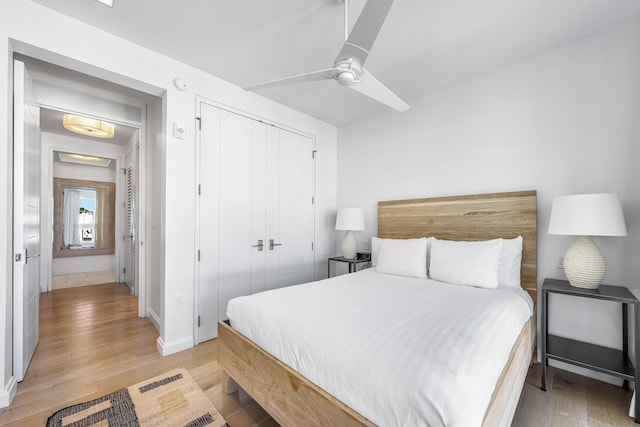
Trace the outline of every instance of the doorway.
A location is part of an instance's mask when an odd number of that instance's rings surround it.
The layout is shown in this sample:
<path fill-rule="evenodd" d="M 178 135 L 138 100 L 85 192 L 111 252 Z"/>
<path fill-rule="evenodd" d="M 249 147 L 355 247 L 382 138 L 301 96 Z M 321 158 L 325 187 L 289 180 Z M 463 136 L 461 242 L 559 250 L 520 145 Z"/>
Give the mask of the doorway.
<path fill-rule="evenodd" d="M 145 194 L 144 181 L 144 170 L 147 105 L 162 102 L 157 98 L 101 80 L 39 60 L 16 54 L 15 57 L 23 63 L 31 76 L 34 96 L 28 100 L 29 107 L 37 111 L 40 119 L 38 134 L 42 138 L 38 143 L 38 175 L 33 184 L 39 189 L 42 201 L 34 216 L 40 220 L 40 226 L 32 227 L 41 244 L 40 259 L 30 265 L 38 264 L 41 272 L 35 282 L 34 293 L 37 302 L 39 293 L 54 290 L 54 276 L 57 272 L 52 251 L 55 210 L 52 184 L 60 169 L 73 175 L 99 169 L 96 165 L 87 163 L 97 159 L 108 162 L 102 173 L 113 173 L 113 179 L 101 178 L 96 181 L 112 181 L 116 188 L 113 207 L 120 207 L 127 197 L 124 191 L 127 187 L 125 163 L 128 159 L 132 178 L 137 176 L 129 190 L 137 198 Z M 76 270 L 83 268 L 94 276 L 97 271 L 112 271 L 113 280 L 109 282 L 123 282 L 125 274 L 122 257 L 125 251 L 124 236 L 125 218 L 121 209 L 117 209 L 113 223 L 106 226 L 113 234 L 114 246 L 113 254 L 101 254 L 101 260 L 96 256 L 68 256 L 59 258 L 67 276 L 84 272 Z M 112 123 L 121 139 L 120 145 L 109 142 L 98 142 L 93 138 L 76 135 L 64 128 L 65 113 Z M 67 242 L 65 249 L 72 251 L 96 250 L 100 239 L 97 224 L 93 220 L 82 223 L 79 241 Z M 144 295 L 144 265 L 144 252 L 130 247 L 130 274 L 131 294 Z M 129 225 L 141 237 L 145 228 L 144 209 L 130 210 Z M 21 322 L 20 316 L 34 304 L 14 299 L 14 332 Z M 23 341 L 34 342 L 23 333 L 14 333 L 13 349 L 22 348 Z M 39 319 L 37 309 L 28 311 L 34 314 L 33 324 L 36 338 L 32 348 L 37 344 Z M 146 300 L 138 297 L 138 317 L 146 317 Z M 83 221 L 96 216 L 90 207 L 82 206 Z M 25 363 L 13 369 L 25 373 L 30 359 L 20 357 Z M 96 270 L 96 263 L 105 262 L 106 255 L 108 268 Z M 72 162 L 63 162 L 62 157 L 75 158 Z M 135 159 L 126 156 L 132 151 L 136 154 Z M 15 207 L 20 207 L 25 203 L 18 201 Z M 135 206 L 144 205 L 135 199 Z M 19 168 L 14 166 L 16 175 Z"/>
<path fill-rule="evenodd" d="M 146 129 L 149 114 L 146 107 L 162 102 L 158 98 L 100 79 L 27 56 L 16 54 L 17 59 L 25 63 L 32 76 L 35 95 L 34 104 L 39 108 L 41 116 L 42 151 L 42 175 L 41 192 L 44 197 L 41 210 L 41 241 L 43 247 L 48 248 L 55 242 L 52 235 L 54 211 L 52 194 L 54 171 L 61 170 L 65 178 L 86 179 L 96 181 L 110 181 L 116 184 L 116 206 L 121 207 L 127 199 L 126 167 L 132 167 L 135 188 L 133 193 L 137 199 L 144 195 L 145 146 Z M 125 220 L 122 209 L 118 208 L 113 226 L 115 233 L 115 251 L 110 261 L 93 257 L 84 259 L 89 261 L 89 269 L 84 271 L 98 272 L 112 270 L 113 281 L 124 282 Z M 64 128 L 63 122 L 66 113 L 106 121 L 114 126 L 115 132 L 113 138 L 94 138 L 73 133 Z M 55 259 L 46 251 L 42 255 L 40 289 L 45 292 L 54 289 L 53 276 L 83 273 L 80 269 L 65 257 Z M 129 249 L 129 253 L 134 254 L 127 274 L 133 274 L 136 280 L 128 279 L 135 294 L 144 294 L 143 268 L 134 268 L 144 264 L 144 252 Z M 137 232 L 137 243 L 141 244 L 145 228 L 144 205 L 135 199 L 137 210 L 131 212 L 136 216 L 128 219 Z M 62 163 L 60 153 L 75 156 L 74 163 Z M 146 317 L 146 301 L 142 298 L 139 305 L 139 316 Z M 111 163 L 103 167 L 98 167 L 93 158 L 100 158 Z M 60 264 L 61 269 L 56 269 L 55 263 Z M 132 152 L 137 154 L 134 159 L 130 156 Z"/>

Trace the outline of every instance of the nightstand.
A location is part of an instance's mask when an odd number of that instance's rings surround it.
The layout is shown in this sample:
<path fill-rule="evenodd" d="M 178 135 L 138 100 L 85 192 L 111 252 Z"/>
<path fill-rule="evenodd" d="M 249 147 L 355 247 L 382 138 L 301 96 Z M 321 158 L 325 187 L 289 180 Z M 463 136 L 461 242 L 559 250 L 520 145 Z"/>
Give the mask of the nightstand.
<path fill-rule="evenodd" d="M 369 253 L 359 253 L 356 258 L 346 258 L 343 256 L 333 256 L 328 258 L 328 277 L 331 277 L 331 262 L 339 262 L 348 263 L 348 272 L 351 273 L 357 271 L 357 265 L 360 264 L 367 263 L 367 264 L 371 262 L 371 257 Z"/>
<path fill-rule="evenodd" d="M 640 301 L 625 287 L 621 287 L 602 285 L 597 289 L 585 289 L 571 286 L 567 280 L 545 279 L 542 287 L 541 326 L 542 331 L 541 354 L 541 389 L 546 391 L 546 368 L 549 359 L 553 359 L 624 379 L 624 388 L 628 387 L 628 381 L 635 381 L 635 389 L 638 390 L 640 373 L 638 361 L 640 357 Z M 551 293 L 616 302 L 622 304 L 622 331 L 623 349 L 619 350 L 548 334 L 548 325 L 549 297 Z M 635 361 L 630 359 L 628 348 L 629 339 L 628 314 L 630 305 L 633 307 L 635 354 Z M 640 396 L 637 396 L 635 403 L 635 422 L 640 424 Z"/>

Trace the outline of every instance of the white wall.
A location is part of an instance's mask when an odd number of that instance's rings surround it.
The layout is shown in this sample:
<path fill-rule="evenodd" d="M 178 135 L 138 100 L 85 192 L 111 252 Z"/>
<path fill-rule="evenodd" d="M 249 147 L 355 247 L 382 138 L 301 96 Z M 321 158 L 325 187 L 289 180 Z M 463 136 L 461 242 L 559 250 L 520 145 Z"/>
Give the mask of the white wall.
<path fill-rule="evenodd" d="M 195 120 L 196 94 L 316 136 L 318 155 L 316 184 L 317 202 L 316 254 L 320 275 L 327 255 L 333 254 L 335 242 L 331 224 L 327 220 L 335 210 L 337 132 L 335 127 L 273 102 L 190 67 L 26 0 L 14 0 L 3 5 L 0 21 L 0 102 L 0 171 L 7 171 L 6 179 L 0 180 L 0 199 L 5 207 L 0 210 L 0 280 L 0 371 L 0 406 L 6 403 L 16 387 L 11 375 L 11 280 L 11 134 L 11 58 L 14 51 L 109 80 L 163 98 L 163 120 L 161 134 L 150 136 L 156 152 L 153 157 L 162 163 L 152 166 L 159 169 L 150 173 L 149 178 L 156 177 L 160 182 L 151 183 L 159 190 L 152 200 L 157 206 L 154 241 L 160 246 L 148 252 L 152 255 L 160 255 L 160 259 L 149 259 L 149 268 L 159 268 L 158 279 L 159 296 L 160 336 L 158 340 L 159 351 L 166 354 L 193 346 L 194 309 L 192 304 L 183 304 L 181 308 L 175 308 L 176 295 L 181 295 L 184 301 L 193 301 L 194 269 L 194 235 L 183 230 L 194 229 L 195 220 L 192 209 L 184 208 L 195 205 Z M 186 124 L 186 139 L 176 139 L 170 135 L 174 122 Z M 172 82 L 178 76 L 188 83 L 187 91 L 177 91 Z"/>
<path fill-rule="evenodd" d="M 596 238 L 609 262 L 604 283 L 640 288 L 640 202 L 638 162 L 640 141 L 640 21 L 574 43 L 440 91 L 411 103 L 411 109 L 402 115 L 391 111 L 340 128 L 338 152 L 338 206 L 363 206 L 366 211 L 367 231 L 358 233 L 360 241 L 377 232 L 377 201 L 386 200 L 535 189 L 538 193 L 538 285 L 545 277 L 564 278 L 557 261 L 574 238 L 566 236 L 550 236 L 546 234 L 553 196 L 576 193 L 613 192 L 620 196 L 628 226 L 629 237 Z M 551 296 L 550 332 L 608 346 L 621 346 L 620 310 L 618 305 Z"/>

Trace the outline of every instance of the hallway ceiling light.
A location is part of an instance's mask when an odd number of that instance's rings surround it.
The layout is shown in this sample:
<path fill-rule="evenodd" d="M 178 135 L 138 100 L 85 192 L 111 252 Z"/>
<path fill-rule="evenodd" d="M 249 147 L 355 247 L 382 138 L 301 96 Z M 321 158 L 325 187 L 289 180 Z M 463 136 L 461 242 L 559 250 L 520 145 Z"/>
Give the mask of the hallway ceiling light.
<path fill-rule="evenodd" d="M 96 166 L 108 167 L 111 163 L 111 159 L 106 159 L 101 157 L 80 155 L 81 154 L 58 152 L 59 158 L 61 162 L 73 163 L 89 165 Z"/>
<path fill-rule="evenodd" d="M 110 7 L 113 7 L 113 0 L 97 0 L 97 1 L 106 5 Z"/>
<path fill-rule="evenodd" d="M 63 117 L 63 124 L 64 128 L 70 131 L 84 135 L 100 138 L 113 138 L 115 134 L 115 129 L 113 124 L 104 121 L 70 114 L 65 114 Z"/>
<path fill-rule="evenodd" d="M 101 157 L 87 156 L 77 154 L 68 154 L 68 156 L 73 158 L 87 161 L 100 161 L 105 160 Z"/>

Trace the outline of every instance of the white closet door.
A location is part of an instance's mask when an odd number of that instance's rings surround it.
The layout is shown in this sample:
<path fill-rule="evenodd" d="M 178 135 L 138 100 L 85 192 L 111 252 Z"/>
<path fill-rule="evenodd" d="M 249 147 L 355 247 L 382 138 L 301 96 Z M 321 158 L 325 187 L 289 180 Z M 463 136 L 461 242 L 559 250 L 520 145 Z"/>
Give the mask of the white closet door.
<path fill-rule="evenodd" d="M 266 229 L 265 233 L 266 243 L 266 260 L 265 283 L 266 289 L 274 289 L 280 287 L 279 271 L 280 255 L 283 251 L 283 246 L 270 246 L 270 239 L 275 244 L 280 245 L 284 245 L 281 239 L 280 226 L 280 174 L 278 173 L 280 168 L 280 128 L 271 127 L 268 131 L 266 144 L 267 148 L 266 155 L 268 167 L 268 171 L 265 176 L 266 188 Z"/>
<path fill-rule="evenodd" d="M 227 303 L 232 298 L 283 286 L 311 281 L 314 276 L 314 208 L 312 201 L 314 190 L 314 167 L 312 139 L 230 112 L 202 103 L 199 152 L 201 189 L 198 217 L 199 226 L 198 247 L 200 258 L 198 265 L 198 314 L 200 322 L 197 333 L 197 341 L 201 342 L 217 337 L 217 321 L 225 319 Z M 269 240 L 273 240 L 275 246 L 270 246 Z"/>
<path fill-rule="evenodd" d="M 251 157 L 252 161 L 251 217 L 251 287 L 250 294 L 266 290 L 266 252 L 267 248 L 266 235 L 267 216 L 266 211 L 266 200 L 267 194 L 266 190 L 267 158 L 267 137 L 274 128 L 263 123 L 252 120 L 253 124 L 252 149 Z M 260 242 L 262 246 L 258 245 Z"/>
<path fill-rule="evenodd" d="M 267 240 L 267 288 L 272 289 L 312 281 L 314 277 L 313 237 L 314 211 L 313 201 L 314 179 L 313 143 L 311 139 L 282 129 L 274 128 L 267 140 Z M 272 239 L 275 246 L 270 245 Z"/>
<path fill-rule="evenodd" d="M 252 267 L 254 256 L 260 256 L 263 252 L 258 253 L 258 248 L 254 247 L 263 236 L 255 236 L 252 230 L 254 213 L 253 194 L 254 178 L 253 165 L 261 163 L 259 150 L 254 150 L 254 131 L 255 121 L 243 116 L 221 110 L 220 143 L 220 174 L 219 191 L 220 203 L 219 226 L 219 319 L 225 319 L 227 302 L 232 298 L 252 293 Z M 258 205 L 257 217 L 261 217 Z M 258 137 L 255 145 L 260 146 Z"/>
<path fill-rule="evenodd" d="M 302 172 L 301 180 L 302 184 L 302 219 L 300 263 L 301 268 L 299 277 L 296 283 L 307 283 L 315 280 L 315 154 L 316 154 L 314 141 L 308 137 L 302 137 L 300 142 L 303 146 L 303 150 L 301 154 Z"/>
<path fill-rule="evenodd" d="M 198 343 L 206 341 L 217 337 L 218 302 L 219 228 L 219 199 L 218 195 L 219 181 L 220 147 L 220 110 L 205 104 L 201 104 L 202 127 L 200 137 L 200 185 L 199 210 L 198 214 L 199 224 L 198 246 L 200 255 L 200 259 L 197 263 L 198 296 L 197 307 L 199 319 L 199 326 L 196 333 Z"/>

